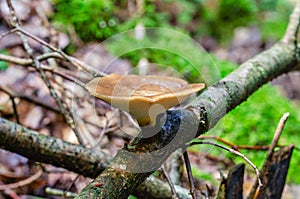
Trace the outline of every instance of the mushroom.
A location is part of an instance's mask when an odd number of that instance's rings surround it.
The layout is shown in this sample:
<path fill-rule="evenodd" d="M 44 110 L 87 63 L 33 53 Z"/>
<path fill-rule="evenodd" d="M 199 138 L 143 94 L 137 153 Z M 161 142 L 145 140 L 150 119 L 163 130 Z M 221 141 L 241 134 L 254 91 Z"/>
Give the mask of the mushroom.
<path fill-rule="evenodd" d="M 101 99 L 115 107 L 116 107 L 133 115 L 141 126 L 145 126 L 149 124 L 155 124 L 156 116 L 164 112 L 168 109 L 180 103 L 192 94 L 199 91 L 205 87 L 204 83 L 189 84 L 185 81 L 179 78 L 171 77 L 148 75 L 145 76 L 135 75 L 122 76 L 117 74 L 112 73 L 112 74 L 102 77 L 95 78 L 86 84 L 85 87 L 91 95 Z"/>

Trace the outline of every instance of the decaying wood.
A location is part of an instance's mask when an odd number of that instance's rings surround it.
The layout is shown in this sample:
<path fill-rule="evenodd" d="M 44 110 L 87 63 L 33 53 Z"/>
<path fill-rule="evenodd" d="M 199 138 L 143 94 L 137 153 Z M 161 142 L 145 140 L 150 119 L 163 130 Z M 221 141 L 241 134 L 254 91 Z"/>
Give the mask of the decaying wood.
<path fill-rule="evenodd" d="M 288 43 L 280 41 L 272 47 L 244 63 L 241 66 L 226 77 L 215 84 L 209 87 L 190 105 L 185 109 L 167 112 L 166 121 L 158 132 L 152 138 L 143 138 L 137 139 L 126 148 L 120 151 L 114 158 L 110 166 L 103 172 L 80 193 L 77 198 L 127 198 L 137 185 L 142 182 L 167 159 L 170 154 L 176 150 L 185 146 L 185 143 L 191 140 L 197 135 L 201 135 L 214 126 L 226 113 L 234 108 L 245 100 L 261 86 L 271 80 L 280 75 L 288 72 L 294 70 L 298 62 L 296 54 L 296 47 L 294 43 Z M 153 163 L 151 170 L 144 171 L 143 169 Z M 140 173 L 136 172 L 132 172 L 132 169 L 141 171 Z M 160 149 L 167 147 L 167 150 L 160 151 Z M 145 129 L 141 134 L 147 134 Z M 197 127 L 197 129 L 191 129 L 191 127 Z M 136 154 L 138 158 L 133 158 Z"/>
<path fill-rule="evenodd" d="M 299 27 L 299 5 L 295 8 L 296 17 L 290 18 L 294 22 L 289 26 L 289 34 L 282 40 L 269 49 L 249 60 L 243 64 L 229 75 L 208 88 L 191 104 L 184 109 L 169 111 L 162 118 L 166 121 L 163 123 L 157 122 L 157 126 L 150 128 L 143 128 L 140 137 L 136 138 L 131 144 L 120 150 L 103 172 L 98 176 L 79 194 L 77 198 L 126 198 L 152 173 L 176 150 L 186 148 L 186 143 L 190 141 L 195 137 L 204 133 L 214 126 L 227 112 L 233 109 L 244 101 L 260 87 L 269 81 L 285 73 L 295 70 L 299 64 L 298 55 L 298 41 L 296 40 Z M 11 129 L 8 121 L 0 119 L 1 147 L 15 152 L 29 156 L 30 151 L 26 152 L 19 151 L 24 147 L 20 145 L 20 149 L 16 149 L 16 143 L 22 143 L 22 139 L 27 139 L 32 148 L 31 152 L 41 154 L 38 158 L 42 161 L 47 161 L 45 158 L 55 154 L 55 146 L 63 143 L 55 141 L 45 143 L 45 146 L 53 145 L 52 151 L 43 151 L 44 149 L 35 147 L 36 136 L 41 136 L 31 132 L 26 138 L 19 132 L 23 131 L 22 127 L 14 125 L 15 129 Z M 63 163 L 75 165 L 73 167 L 81 167 L 80 162 L 78 161 L 67 163 L 69 158 L 68 153 L 79 153 L 77 146 L 69 145 L 70 148 L 65 148 L 66 152 L 64 157 L 59 157 L 56 163 L 52 162 L 55 165 Z M 14 134 L 15 137 L 10 140 L 6 136 L 6 132 Z M 95 172 L 95 167 L 91 167 L 89 173 Z M 94 164 L 98 164 L 101 157 L 99 159 L 93 160 Z M 15 29 L 25 35 L 27 34 L 21 30 Z M 71 165 L 61 165 L 59 166 L 72 167 Z M 148 135 L 152 133 L 156 135 L 149 137 Z M 294 34 L 290 33 L 291 30 L 295 30 Z M 42 153 L 36 151 L 41 149 Z M 293 35 L 292 41 L 289 39 Z"/>
<path fill-rule="evenodd" d="M 288 171 L 291 158 L 294 147 L 294 145 L 291 145 L 284 147 L 277 151 L 272 155 L 272 160 L 267 163 L 265 163 L 269 165 L 266 171 L 262 172 L 263 186 L 259 191 L 257 197 L 255 198 L 260 199 L 280 199 L 285 185 L 286 178 Z"/>
<path fill-rule="evenodd" d="M 57 138 L 51 136 L 43 135 L 35 131 L 26 128 L 13 122 L 0 118 L 0 133 L 1 137 L 0 142 L 0 148 L 2 148 L 19 154 L 33 161 L 49 164 L 64 168 L 87 177 L 94 178 L 106 168 L 111 159 L 110 155 L 74 144 L 69 143 Z M 162 181 L 152 176 L 138 186 L 134 191 L 135 195 L 152 199 L 153 198 L 167 199 L 171 197 L 171 191 L 168 183 Z M 191 198 L 188 190 L 179 186 L 175 186 L 177 193 L 180 198 Z"/>
<path fill-rule="evenodd" d="M 238 199 L 242 199 L 243 197 L 243 182 L 245 166 L 244 164 L 239 164 L 232 168 L 229 172 L 227 178 L 224 178 L 221 183 L 219 187 L 218 196 L 217 194 L 217 199 L 232 199 L 230 198 Z"/>
<path fill-rule="evenodd" d="M 261 172 L 261 177 L 263 181 L 263 186 L 261 187 L 255 192 L 249 195 L 248 198 L 264 199 L 280 199 L 282 195 L 287 175 L 292 154 L 295 145 L 288 145 L 290 146 L 283 147 L 279 150 L 271 154 L 271 158 L 266 158 L 264 165 L 268 166 L 264 166 Z M 227 199 L 231 198 L 238 199 L 243 199 L 243 183 L 244 169 L 244 165 L 238 165 L 230 170 L 227 178 L 222 180 L 218 192 L 217 199 Z"/>
<path fill-rule="evenodd" d="M 285 124 L 289 116 L 289 113 L 285 113 L 281 118 L 278 124 L 273 137 L 272 142 L 268 150 L 267 155 L 263 164 L 261 171 L 261 176 L 262 182 L 263 182 L 261 187 L 259 187 L 261 193 L 264 193 L 266 188 L 266 184 L 269 180 L 268 177 L 268 173 L 270 169 L 272 162 L 273 164 L 274 158 L 275 148 L 278 144 L 279 139 L 283 130 Z M 256 198 L 255 197 L 256 193 L 257 195 L 258 182 L 256 181 L 253 186 L 248 197 L 248 199 Z"/>

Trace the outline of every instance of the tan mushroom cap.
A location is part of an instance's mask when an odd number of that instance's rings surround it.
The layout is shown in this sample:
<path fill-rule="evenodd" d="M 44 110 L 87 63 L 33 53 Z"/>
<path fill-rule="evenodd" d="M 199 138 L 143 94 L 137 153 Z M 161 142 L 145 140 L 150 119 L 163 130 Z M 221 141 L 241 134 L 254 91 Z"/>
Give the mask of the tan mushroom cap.
<path fill-rule="evenodd" d="M 205 87 L 204 83 L 189 84 L 185 81 L 179 78 L 171 77 L 149 75 L 145 76 L 133 75 L 123 76 L 116 74 L 111 74 L 104 77 L 95 78 L 86 84 L 85 87 L 89 92 L 92 95 L 103 100 L 120 109 L 128 112 L 133 115 L 141 126 L 144 126 L 154 121 L 157 115 L 174 106 L 180 103 L 192 94 L 199 91 Z"/>

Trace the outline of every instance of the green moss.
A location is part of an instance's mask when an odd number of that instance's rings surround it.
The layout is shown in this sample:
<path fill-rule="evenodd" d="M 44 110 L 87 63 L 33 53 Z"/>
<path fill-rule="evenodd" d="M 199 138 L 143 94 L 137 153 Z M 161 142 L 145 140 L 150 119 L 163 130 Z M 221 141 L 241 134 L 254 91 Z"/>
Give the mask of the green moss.
<path fill-rule="evenodd" d="M 132 32 L 124 33 L 105 41 L 105 47 L 115 56 L 129 60 L 133 66 L 136 66 L 141 58 L 147 58 L 150 63 L 156 63 L 158 66 L 158 70 L 165 70 L 171 68 L 184 76 L 189 82 L 200 82 L 204 81 L 209 85 L 213 83 L 226 75 L 231 71 L 236 68 L 236 65 L 227 61 L 220 61 L 212 54 L 208 53 L 184 32 L 183 33 L 178 31 L 159 28 L 157 29 L 148 29 L 146 34 L 150 36 L 138 41 L 132 36 Z"/>
<path fill-rule="evenodd" d="M 289 19 L 292 10 L 294 5 L 290 2 L 285 0 L 263 0 L 259 5 L 258 3 L 259 9 L 259 18 L 258 23 L 261 34 L 264 41 L 272 39 L 273 40 L 279 40 L 284 35 Z"/>
<path fill-rule="evenodd" d="M 98 40 L 104 40 L 120 32 L 134 28 L 138 23 L 142 23 L 145 27 L 165 27 L 175 29 L 189 36 L 190 35 L 205 35 L 214 36 L 220 42 L 227 41 L 231 38 L 236 27 L 253 25 L 258 26 L 264 40 L 278 40 L 284 33 L 293 5 L 285 0 L 261 0 L 259 4 L 254 0 L 223 0 L 219 1 L 201 0 L 183 1 L 165 0 L 166 4 L 174 3 L 183 10 L 173 17 L 172 10 L 160 9 L 150 0 L 144 0 L 144 13 L 140 16 L 126 16 L 120 17 L 118 13 L 127 9 L 127 4 L 121 1 L 75 0 L 54 0 L 55 12 L 52 21 L 62 23 L 63 27 L 74 26 L 77 33 L 83 41 Z M 300 127 L 300 105 L 292 102 L 281 95 L 279 90 L 267 84 L 251 96 L 248 100 L 225 116 L 209 134 L 219 135 L 223 138 L 235 144 L 259 145 L 270 144 L 275 129 L 280 118 L 284 112 L 290 112 L 290 116 L 280 140 L 280 144 L 299 143 L 300 139 L 298 135 Z M 131 36 L 124 37 L 121 42 L 106 42 L 107 49 L 117 57 L 126 58 L 135 66 L 141 58 L 147 58 L 150 62 L 158 64 L 158 70 L 164 70 L 169 66 L 183 75 L 189 82 L 196 82 L 204 80 L 201 74 L 210 75 L 209 84 L 229 74 L 237 66 L 229 62 L 216 59 L 212 54 L 208 54 L 201 49 L 197 49 L 183 41 L 183 37 L 178 34 L 164 34 L 160 31 L 157 37 L 148 38 L 138 42 Z M 288 178 L 289 182 L 295 182 L 300 183 L 300 177 L 295 176 L 297 164 L 300 160 L 299 152 L 295 149 Z M 265 151 L 241 151 L 258 165 L 261 165 L 265 157 Z M 212 154 L 218 155 L 223 154 L 229 158 L 233 158 L 236 163 L 245 162 L 240 158 L 226 152 L 222 152 L 218 149 L 212 150 Z M 178 51 L 165 50 L 161 48 L 155 48 L 155 46 L 167 46 Z M 7 67 L 6 62 L 0 62 L 0 70 Z M 211 71 L 202 71 L 212 65 L 217 66 Z M 74 51 L 74 46 L 70 45 L 67 50 L 70 52 Z M 193 30 L 188 28 L 189 24 L 193 24 Z M 211 150 L 212 146 L 207 148 Z"/>
<path fill-rule="evenodd" d="M 194 177 L 200 180 L 206 180 L 214 184 L 214 185 L 218 185 L 219 182 L 211 175 L 213 174 L 210 174 L 201 170 L 194 166 L 192 168 L 192 173 Z"/>
<path fill-rule="evenodd" d="M 54 4 L 56 12 L 52 20 L 57 22 L 62 23 L 64 28 L 68 28 L 68 26 L 73 26 L 77 34 L 85 41 L 97 39 L 103 39 L 109 37 L 117 32 L 116 27 L 118 21 L 116 17 L 114 17 L 113 12 L 114 11 L 113 2 L 108 0 L 104 0 L 100 1 L 96 0 L 89 0 L 85 1 L 79 0 L 55 0 Z"/>
<path fill-rule="evenodd" d="M 257 12 L 257 7 L 255 1 L 249 0 L 242 0 L 238 1 L 232 0 L 221 0 L 217 9 L 216 15 L 214 20 L 212 21 L 212 25 L 213 29 L 212 34 L 218 38 L 222 40 L 226 40 L 226 39 L 230 38 L 233 33 L 234 28 L 238 27 L 239 26 L 246 26 L 250 23 L 255 20 L 255 16 Z"/>
<path fill-rule="evenodd" d="M 271 143 L 275 130 L 280 119 L 285 112 L 289 112 L 290 114 L 279 142 L 280 145 L 299 144 L 300 142 L 299 132 L 300 126 L 300 104 L 291 102 L 281 94 L 279 89 L 268 84 L 261 88 L 251 96 L 249 97 L 247 101 L 243 103 L 225 116 L 216 129 L 212 129 L 208 134 L 217 134 L 221 131 L 220 137 L 237 145 L 268 145 Z M 297 172 L 298 163 L 300 160 L 300 154 L 296 149 L 293 154 L 290 168 L 288 176 L 288 181 L 291 182 L 300 183 L 300 177 L 292 174 Z M 243 153 L 257 165 L 261 166 L 266 155 L 266 151 L 249 151 L 242 150 Z M 226 156 L 233 159 L 237 163 L 244 162 L 241 158 L 230 154 Z"/>

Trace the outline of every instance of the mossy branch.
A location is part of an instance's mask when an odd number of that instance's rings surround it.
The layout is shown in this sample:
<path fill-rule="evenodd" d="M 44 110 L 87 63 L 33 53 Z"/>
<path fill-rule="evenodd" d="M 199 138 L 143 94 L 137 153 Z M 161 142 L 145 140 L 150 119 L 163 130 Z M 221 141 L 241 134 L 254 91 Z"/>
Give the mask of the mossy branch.
<path fill-rule="evenodd" d="M 67 169 L 76 173 L 92 178 L 96 177 L 99 173 L 105 169 L 111 160 L 111 158 L 108 154 L 66 142 L 60 139 L 49 136 L 43 135 L 35 131 L 26 128 L 13 122 L 7 120 L 0 117 L 0 148 L 2 148 L 19 154 L 33 161 L 36 161 L 42 163 L 50 164 Z M 144 195 L 162 198 L 171 198 L 171 191 L 168 184 L 154 177 L 149 178 L 135 190 L 135 195 Z M 190 198 L 187 190 L 177 185 L 176 189 L 181 198 Z"/>
<path fill-rule="evenodd" d="M 298 63 L 297 52 L 295 42 L 286 42 L 287 40 L 279 42 L 269 49 L 263 52 L 246 62 L 226 77 L 222 79 L 202 93 L 194 102 L 184 109 L 167 112 L 166 121 L 155 135 L 149 138 L 145 138 L 151 130 L 143 128 L 142 137 L 137 139 L 127 147 L 119 151 L 109 166 L 79 194 L 77 198 L 127 198 L 129 194 L 167 159 L 170 154 L 176 150 L 181 148 L 185 149 L 185 144 L 196 136 L 204 133 L 211 128 L 228 112 L 243 102 L 261 86 L 282 74 L 293 71 Z M 298 28 L 299 25 L 299 15 L 295 24 Z M 159 126 L 152 129 L 155 132 Z"/>
<path fill-rule="evenodd" d="M 0 148 L 8 150 L 17 153 L 26 157 L 34 161 L 51 164 L 55 166 L 62 167 L 80 174 L 91 177 L 95 176 L 101 172 L 108 165 L 109 161 L 106 154 L 101 152 L 93 151 L 87 149 L 82 146 L 74 144 L 69 143 L 59 139 L 41 134 L 35 131 L 30 130 L 22 126 L 2 118 L 0 118 Z"/>
<path fill-rule="evenodd" d="M 117 154 L 108 168 L 103 172 L 87 187 L 81 193 L 77 198 L 127 198 L 129 194 L 167 159 L 170 154 L 176 150 L 185 146 L 185 143 L 191 140 L 197 135 L 205 133 L 208 129 L 213 127 L 221 117 L 241 103 L 261 86 L 276 77 L 287 72 L 292 71 L 297 62 L 294 55 L 294 45 L 287 43 L 278 43 L 268 50 L 262 53 L 241 65 L 238 69 L 206 90 L 189 106 L 186 109 L 167 112 L 166 122 L 155 136 L 148 138 L 142 138 L 133 142 L 128 148 L 122 150 Z M 142 171 L 140 173 L 136 172 L 132 172 L 133 169 Z M 143 169 L 151 167 L 147 172 Z M 197 130 L 190 127 L 197 127 Z M 143 134 L 147 134 L 146 129 Z M 195 134 L 190 132 L 198 132 Z"/>
<path fill-rule="evenodd" d="M 244 63 L 236 70 L 226 77 L 207 89 L 191 104 L 184 109 L 173 111 L 167 111 L 165 118 L 165 123 L 152 128 L 144 128 L 142 132 L 142 136 L 133 141 L 130 145 L 119 151 L 109 166 L 90 184 L 78 195 L 78 198 L 127 198 L 129 194 L 167 159 L 171 153 L 178 149 L 186 149 L 186 143 L 195 137 L 204 133 L 211 128 L 229 111 L 233 109 L 244 101 L 262 85 L 282 74 L 295 70 L 299 63 L 297 34 L 299 29 L 299 5 L 297 5 L 290 23 L 286 36 L 271 48 Z M 90 155 L 90 151 L 77 145 L 73 145 L 59 140 L 41 135 L 33 131 L 27 130 L 20 126 L 13 124 L 6 120 L 0 118 L 0 131 L 1 135 L 0 144 L 1 147 L 24 155 L 32 160 L 36 160 L 67 168 L 72 168 L 80 174 L 81 162 L 69 158 L 77 155 L 86 153 Z M 86 174 L 94 175 L 97 170 L 97 166 L 101 165 L 102 155 L 90 160 L 94 166 L 83 171 Z M 14 30 L 28 36 L 27 33 L 19 29 Z M 150 138 L 148 135 L 154 132 L 158 132 Z M 29 134 L 26 136 L 20 133 L 25 131 Z M 106 166 L 107 162 L 103 162 L 102 169 Z M 64 149 L 64 151 L 58 151 L 58 149 Z M 23 150 L 28 147 L 28 151 Z M 41 154 L 37 157 L 35 154 Z M 83 157 L 77 157 L 82 160 Z M 37 141 L 41 143 L 36 144 Z"/>

